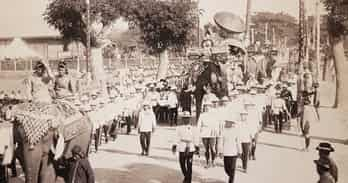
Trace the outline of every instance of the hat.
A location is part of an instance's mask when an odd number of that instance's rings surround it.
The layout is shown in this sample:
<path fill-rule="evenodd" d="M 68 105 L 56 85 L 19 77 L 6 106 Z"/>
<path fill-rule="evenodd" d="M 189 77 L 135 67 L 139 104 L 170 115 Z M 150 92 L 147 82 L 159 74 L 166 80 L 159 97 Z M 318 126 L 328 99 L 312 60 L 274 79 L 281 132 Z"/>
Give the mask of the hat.
<path fill-rule="evenodd" d="M 75 100 L 77 101 L 73 104 L 76 106 L 81 106 L 81 102 L 79 100 Z"/>
<path fill-rule="evenodd" d="M 238 112 L 240 113 L 238 114 L 248 114 L 248 112 L 242 107 L 241 107 Z"/>
<path fill-rule="evenodd" d="M 317 160 L 314 160 L 314 163 L 318 166 L 319 166 L 328 170 L 329 168 L 330 170 L 330 163 L 328 159 L 321 158 Z"/>
<path fill-rule="evenodd" d="M 225 97 L 222 97 L 220 101 L 223 102 L 228 102 L 229 100 L 227 96 L 223 96 Z"/>
<path fill-rule="evenodd" d="M 37 63 L 34 68 L 35 70 L 40 69 L 45 67 L 43 63 L 40 61 L 38 62 Z"/>
<path fill-rule="evenodd" d="M 236 90 L 231 90 L 233 91 L 229 92 L 229 96 L 235 96 L 239 94 L 240 93 Z"/>
<path fill-rule="evenodd" d="M 212 106 L 214 104 L 210 101 L 207 101 L 203 103 L 203 106 Z"/>
<path fill-rule="evenodd" d="M 237 114 L 231 114 L 233 115 L 229 115 L 228 118 L 225 119 L 225 123 L 237 123 L 241 121 L 240 116 Z"/>
<path fill-rule="evenodd" d="M 246 52 L 246 50 L 244 45 L 240 40 L 234 39 L 228 39 L 226 40 L 221 44 L 223 44 L 229 46 L 230 49 L 234 48 L 238 48 L 238 51 L 242 52 L 244 55 Z"/>
<path fill-rule="evenodd" d="M 244 105 L 255 105 L 255 104 L 252 100 L 248 98 L 249 99 L 246 99 L 243 101 Z"/>
<path fill-rule="evenodd" d="M 241 33 L 245 31 L 245 24 L 242 19 L 238 16 L 232 13 L 228 12 L 219 12 L 214 15 L 214 20 L 217 25 L 222 29 L 228 32 L 229 33 Z"/>
<path fill-rule="evenodd" d="M 142 104 L 143 107 L 147 106 L 151 106 L 149 101 L 144 101 Z"/>
<path fill-rule="evenodd" d="M 67 65 L 65 61 L 61 61 L 58 63 L 58 67 L 61 68 L 66 68 L 66 64 Z"/>
<path fill-rule="evenodd" d="M 74 148 L 71 149 L 71 153 L 74 155 L 76 155 L 80 156 L 81 159 L 83 156 L 82 148 L 78 145 L 76 145 L 72 147 Z"/>
<path fill-rule="evenodd" d="M 332 147 L 330 143 L 323 142 L 319 144 L 316 148 L 316 150 L 321 151 L 325 151 L 334 152 L 335 151 L 333 147 Z"/>
<path fill-rule="evenodd" d="M 257 91 L 253 89 L 252 90 L 251 89 L 249 93 L 252 95 L 256 95 L 257 93 Z"/>
<path fill-rule="evenodd" d="M 189 111 L 184 111 L 182 115 L 183 118 L 190 118 L 191 116 Z"/>

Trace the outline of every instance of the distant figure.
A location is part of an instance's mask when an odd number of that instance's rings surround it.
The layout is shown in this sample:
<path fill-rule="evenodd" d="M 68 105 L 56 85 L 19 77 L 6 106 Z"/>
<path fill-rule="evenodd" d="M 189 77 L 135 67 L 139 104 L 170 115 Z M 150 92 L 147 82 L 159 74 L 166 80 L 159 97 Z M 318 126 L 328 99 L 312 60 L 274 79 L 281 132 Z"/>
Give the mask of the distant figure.
<path fill-rule="evenodd" d="M 68 179 L 68 183 L 93 183 L 95 182 L 95 178 L 94 173 L 89 161 L 85 156 L 82 151 L 81 147 L 77 145 L 76 145 L 71 149 L 72 154 L 72 158 L 70 160 L 70 169 Z"/>
<path fill-rule="evenodd" d="M 56 96 L 56 98 L 62 99 L 63 98 L 68 97 L 73 95 L 74 91 L 73 83 L 71 78 L 69 75 L 67 66 L 65 62 L 61 61 L 58 65 L 58 74 L 55 78 L 54 84 L 54 88 Z"/>
<path fill-rule="evenodd" d="M 280 93 L 278 90 L 276 93 L 276 97 L 273 101 L 272 99 L 272 105 L 271 107 L 273 111 L 274 118 L 274 122 L 275 132 L 278 133 L 282 133 L 283 125 L 283 116 L 290 116 L 286 106 L 285 101 L 281 98 Z"/>
<path fill-rule="evenodd" d="M 179 103 L 182 109 L 182 111 L 187 111 L 192 115 L 191 107 L 192 101 L 192 96 L 191 98 L 192 92 L 192 91 L 188 89 L 187 83 L 186 85 L 185 83 L 184 87 L 183 87 L 179 97 Z"/>
<path fill-rule="evenodd" d="M 324 160 L 329 162 L 329 171 L 330 173 L 333 177 L 336 183 L 338 180 L 338 169 L 336 164 L 334 160 L 330 157 L 330 153 L 335 151 L 333 147 L 332 147 L 330 143 L 329 143 L 321 142 L 316 149 L 318 150 L 319 155 L 319 159 L 324 159 Z"/>
<path fill-rule="evenodd" d="M 52 102 L 52 97 L 51 88 L 50 84 L 54 77 L 48 65 L 44 62 L 38 62 L 35 67 L 33 75 L 28 78 L 24 81 L 25 86 L 26 84 L 28 100 L 35 102 L 48 103 L 48 104 Z"/>
<path fill-rule="evenodd" d="M 314 160 L 314 162 L 316 165 L 317 173 L 318 173 L 320 177 L 318 183 L 335 183 L 335 181 L 333 177 L 332 176 L 329 171 L 330 169 L 330 164 L 328 160 L 326 159 L 320 159 L 318 160 Z"/>
<path fill-rule="evenodd" d="M 4 97 L 5 93 L 2 89 L 0 92 L 0 99 L 1 101 Z"/>
<path fill-rule="evenodd" d="M 138 123 L 138 131 L 140 135 L 140 142 L 142 151 L 141 154 L 142 155 L 148 156 L 149 154 L 150 145 L 151 141 L 151 132 L 152 134 L 155 130 L 156 126 L 156 118 L 154 113 L 153 112 L 149 103 L 144 103 L 143 105 L 143 109 L 144 110 L 140 111 Z"/>

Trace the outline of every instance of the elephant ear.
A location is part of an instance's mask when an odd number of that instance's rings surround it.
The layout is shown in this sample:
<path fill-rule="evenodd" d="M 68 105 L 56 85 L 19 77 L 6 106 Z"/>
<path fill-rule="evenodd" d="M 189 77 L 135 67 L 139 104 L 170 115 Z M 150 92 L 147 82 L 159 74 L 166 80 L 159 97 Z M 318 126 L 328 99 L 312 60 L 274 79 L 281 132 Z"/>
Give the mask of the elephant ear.
<path fill-rule="evenodd" d="M 58 140 L 56 145 L 55 146 L 54 148 L 53 143 L 51 147 L 51 152 L 55 155 L 54 158 L 54 160 L 58 160 L 63 154 L 65 147 L 64 138 L 62 134 L 59 134 Z"/>

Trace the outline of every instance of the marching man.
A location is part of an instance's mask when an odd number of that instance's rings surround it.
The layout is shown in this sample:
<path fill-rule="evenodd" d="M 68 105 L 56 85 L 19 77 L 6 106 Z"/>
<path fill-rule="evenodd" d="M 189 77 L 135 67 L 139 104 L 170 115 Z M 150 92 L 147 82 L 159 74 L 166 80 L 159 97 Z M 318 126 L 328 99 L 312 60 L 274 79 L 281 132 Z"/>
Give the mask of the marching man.
<path fill-rule="evenodd" d="M 143 104 L 143 110 L 139 112 L 138 131 L 140 135 L 140 142 L 142 150 L 141 156 L 142 155 L 148 156 L 149 155 L 149 151 L 151 139 L 151 134 L 154 133 L 155 129 L 157 125 L 156 118 L 154 113 L 151 107 L 150 103 L 149 103 L 145 101 Z"/>
<path fill-rule="evenodd" d="M 172 147 L 172 152 L 174 153 L 179 150 L 179 161 L 182 172 L 184 176 L 184 178 L 183 183 L 191 183 L 192 179 L 192 169 L 193 155 L 195 154 L 199 154 L 199 135 L 197 129 L 190 124 L 190 112 L 186 111 L 184 111 L 183 116 L 183 124 L 185 125 L 179 126 L 178 126 L 176 131 L 177 133 L 177 138 L 176 142 Z"/>
<path fill-rule="evenodd" d="M 233 183 L 234 181 L 235 172 L 236 168 L 236 164 L 238 157 L 240 157 L 241 153 L 241 149 L 242 149 L 239 137 L 239 130 L 237 124 L 239 123 L 240 119 L 240 115 L 238 114 L 233 114 L 228 116 L 228 118 L 224 120 L 225 122 L 223 134 L 219 146 L 219 156 L 222 157 L 223 155 L 224 167 L 225 171 L 229 178 L 228 183 Z"/>

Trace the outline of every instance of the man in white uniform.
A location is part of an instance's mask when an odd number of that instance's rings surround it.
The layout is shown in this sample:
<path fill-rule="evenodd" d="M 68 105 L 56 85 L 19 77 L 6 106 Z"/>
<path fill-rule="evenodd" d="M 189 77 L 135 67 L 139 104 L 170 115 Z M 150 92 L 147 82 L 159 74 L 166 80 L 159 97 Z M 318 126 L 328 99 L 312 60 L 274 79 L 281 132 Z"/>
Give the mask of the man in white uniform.
<path fill-rule="evenodd" d="M 222 133 L 222 137 L 219 146 L 219 154 L 221 158 L 223 156 L 224 163 L 224 167 L 225 171 L 229 178 L 228 183 L 233 183 L 234 181 L 236 167 L 236 163 L 239 156 L 240 158 L 241 151 L 242 149 L 239 137 L 239 131 L 238 124 L 240 121 L 240 115 L 237 113 L 233 113 L 224 119 L 225 125 L 224 124 L 224 129 Z"/>
<path fill-rule="evenodd" d="M 214 166 L 214 164 L 216 153 L 216 147 L 215 149 L 216 142 L 217 132 L 215 127 L 217 123 L 218 122 L 215 122 L 217 119 L 213 111 L 210 110 L 213 108 L 213 103 L 208 102 L 210 103 L 207 103 L 203 104 L 203 112 L 200 116 L 198 120 L 197 127 L 199 130 L 202 141 L 205 148 L 205 152 L 206 164 L 205 168 L 209 168 L 210 166 Z"/>
<path fill-rule="evenodd" d="M 184 178 L 183 183 L 191 183 L 192 179 L 192 167 L 193 157 L 194 153 L 199 154 L 199 134 L 197 128 L 191 125 L 190 122 L 190 112 L 184 110 L 183 115 L 183 123 L 185 123 L 181 126 L 178 126 L 176 130 L 177 136 L 176 141 L 172 148 L 173 153 L 174 153 L 179 150 L 179 161 L 182 172 L 184 176 Z"/>
<path fill-rule="evenodd" d="M 153 112 L 149 103 L 145 102 L 143 105 L 143 110 L 140 112 L 139 117 L 138 127 L 138 131 L 140 135 L 140 142 L 142 150 L 141 156 L 142 155 L 148 156 L 149 155 L 149 151 L 151 139 L 151 132 L 152 134 L 155 130 L 157 124 L 155 115 Z"/>

